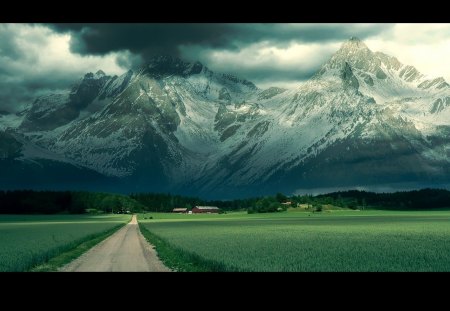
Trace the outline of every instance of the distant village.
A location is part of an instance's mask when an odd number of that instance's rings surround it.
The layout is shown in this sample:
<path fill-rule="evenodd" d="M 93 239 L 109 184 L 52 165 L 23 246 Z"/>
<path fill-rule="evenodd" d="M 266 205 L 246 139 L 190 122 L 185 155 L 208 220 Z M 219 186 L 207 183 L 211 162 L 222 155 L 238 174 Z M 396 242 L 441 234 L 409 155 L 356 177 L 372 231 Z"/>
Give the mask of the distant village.
<path fill-rule="evenodd" d="M 204 213 L 208 214 L 217 213 L 217 214 L 220 213 L 220 209 L 218 207 L 214 206 L 195 206 L 192 210 L 188 210 L 188 208 L 175 208 L 171 211 L 174 213 L 185 214 L 193 214 Z"/>

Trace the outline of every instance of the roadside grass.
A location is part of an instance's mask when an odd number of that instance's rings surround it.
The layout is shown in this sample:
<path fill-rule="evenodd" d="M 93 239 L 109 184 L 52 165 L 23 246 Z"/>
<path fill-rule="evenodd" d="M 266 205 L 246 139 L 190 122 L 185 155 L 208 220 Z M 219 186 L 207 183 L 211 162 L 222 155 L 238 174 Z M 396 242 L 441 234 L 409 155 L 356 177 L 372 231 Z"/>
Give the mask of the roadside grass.
<path fill-rule="evenodd" d="M 56 272 L 60 268 L 74 260 L 105 239 L 126 225 L 125 223 L 116 226 L 108 230 L 98 234 L 91 235 L 60 248 L 60 254 L 55 256 L 51 258 L 46 262 L 33 267 L 28 271 L 33 272 Z"/>
<path fill-rule="evenodd" d="M 215 261 L 207 260 L 196 254 L 171 245 L 166 241 L 158 236 L 147 230 L 145 226 L 139 223 L 139 227 L 146 240 L 154 246 L 157 252 L 159 258 L 167 267 L 176 272 L 213 272 L 226 271 L 225 267 L 221 264 Z"/>
<path fill-rule="evenodd" d="M 61 266 L 80 255 L 85 251 L 111 234 L 130 221 L 130 215 L 103 215 L 99 216 L 77 215 L 0 215 L 0 271 L 10 272 L 31 271 L 55 271 Z"/>

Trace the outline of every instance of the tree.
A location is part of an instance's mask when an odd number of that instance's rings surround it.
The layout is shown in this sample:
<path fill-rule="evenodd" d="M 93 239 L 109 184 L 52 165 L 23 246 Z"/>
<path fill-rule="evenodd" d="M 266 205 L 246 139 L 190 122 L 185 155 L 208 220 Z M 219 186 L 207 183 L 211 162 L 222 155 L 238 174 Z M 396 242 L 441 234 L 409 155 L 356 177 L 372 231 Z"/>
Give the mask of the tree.
<path fill-rule="evenodd" d="M 114 196 L 112 208 L 117 212 L 121 211 L 122 209 L 122 203 L 119 197 L 118 196 Z"/>
<path fill-rule="evenodd" d="M 280 207 L 280 204 L 275 197 L 265 197 L 263 198 L 258 200 L 254 205 L 254 210 L 259 213 L 277 212 Z"/>
<path fill-rule="evenodd" d="M 287 201 L 287 197 L 283 194 L 281 193 L 277 193 L 276 196 L 276 200 L 280 203 L 286 202 Z"/>
<path fill-rule="evenodd" d="M 317 212 L 322 212 L 323 209 L 322 204 L 321 204 L 314 202 L 312 206 L 314 211 Z"/>

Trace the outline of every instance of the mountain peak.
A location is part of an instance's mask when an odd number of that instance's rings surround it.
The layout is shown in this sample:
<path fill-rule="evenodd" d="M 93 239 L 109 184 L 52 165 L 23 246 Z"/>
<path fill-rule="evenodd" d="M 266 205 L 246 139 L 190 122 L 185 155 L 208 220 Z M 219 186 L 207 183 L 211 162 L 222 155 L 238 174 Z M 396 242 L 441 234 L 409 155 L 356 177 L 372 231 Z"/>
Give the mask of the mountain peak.
<path fill-rule="evenodd" d="M 100 70 L 99 70 L 94 74 L 96 75 L 102 77 L 100 76 L 105 76 L 106 75 L 104 71 Z"/>
<path fill-rule="evenodd" d="M 379 65 L 380 61 L 375 57 L 373 52 L 369 49 L 363 41 L 356 37 L 351 37 L 350 39 L 344 42 L 339 50 L 332 56 L 328 62 L 323 65 L 317 76 L 321 76 L 326 73 L 330 69 L 337 69 L 341 70 L 346 68 L 346 64 L 351 66 L 353 68 L 360 69 L 366 71 L 373 71 L 375 66 L 376 67 Z"/>
<path fill-rule="evenodd" d="M 348 51 L 361 50 L 369 50 L 365 43 L 361 40 L 358 38 L 353 36 L 342 45 L 340 50 Z"/>

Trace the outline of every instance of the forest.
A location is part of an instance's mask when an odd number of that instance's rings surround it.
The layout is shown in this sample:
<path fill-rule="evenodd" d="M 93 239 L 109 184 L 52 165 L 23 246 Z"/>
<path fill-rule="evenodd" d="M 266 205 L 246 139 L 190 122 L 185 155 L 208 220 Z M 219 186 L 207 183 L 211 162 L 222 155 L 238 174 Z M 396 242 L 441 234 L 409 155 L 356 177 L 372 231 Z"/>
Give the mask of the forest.
<path fill-rule="evenodd" d="M 0 191 L 0 214 L 53 214 L 62 213 L 77 214 L 89 212 L 90 213 L 115 213 L 138 212 L 143 210 L 145 207 L 128 196 L 117 194 L 89 192 L 53 191 L 14 190 L 16 191 Z"/>
<path fill-rule="evenodd" d="M 292 202 L 290 206 L 297 206 L 297 204 L 308 204 L 313 208 L 319 210 L 321 205 L 330 205 L 342 208 L 357 209 L 376 209 L 399 210 L 421 210 L 450 207 L 450 191 L 442 189 L 423 189 L 411 191 L 387 193 L 378 193 L 354 190 L 330 193 L 315 196 L 309 195 L 299 195 L 287 196 L 281 193 L 270 196 L 231 200 L 225 201 L 209 201 L 194 197 L 186 197 L 178 195 L 147 193 L 133 194 L 129 196 L 144 205 L 146 210 L 157 212 L 170 212 L 173 208 L 180 207 L 185 207 L 189 209 L 197 205 L 203 205 L 216 206 L 225 211 L 246 210 L 252 213 L 259 213 L 285 211 L 287 206 L 280 203 Z"/>
<path fill-rule="evenodd" d="M 439 189 L 422 189 L 422 190 L 388 193 L 378 193 L 354 190 L 329 193 L 315 196 L 309 195 L 299 195 L 287 196 L 281 193 L 270 196 L 223 201 L 217 200 L 206 200 L 196 197 L 190 197 L 167 193 L 138 193 L 127 195 L 106 193 L 63 191 L 38 191 L 28 190 L 0 191 L 0 214 L 44 214 L 67 213 L 75 214 L 82 213 L 131 213 L 143 211 L 162 212 L 170 212 L 175 208 L 184 207 L 189 210 L 198 205 L 218 206 L 223 212 L 241 210 L 250 213 L 280 212 L 286 210 L 288 205 L 282 203 L 290 202 L 290 206 L 295 207 L 300 204 L 306 204 L 316 211 L 321 211 L 321 205 L 328 205 L 341 208 L 358 209 L 411 210 L 424 210 L 442 208 L 450 208 L 450 191 Z"/>

